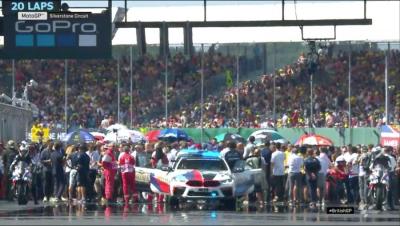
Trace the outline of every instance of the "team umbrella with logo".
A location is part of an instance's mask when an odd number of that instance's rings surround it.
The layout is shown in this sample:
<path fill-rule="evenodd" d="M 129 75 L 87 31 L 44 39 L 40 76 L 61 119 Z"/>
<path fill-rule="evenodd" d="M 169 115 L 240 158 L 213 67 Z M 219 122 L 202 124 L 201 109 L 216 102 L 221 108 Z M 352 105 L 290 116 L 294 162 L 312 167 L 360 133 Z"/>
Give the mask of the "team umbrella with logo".
<path fill-rule="evenodd" d="M 304 145 L 323 146 L 332 146 L 333 144 L 333 143 L 330 139 L 320 135 L 312 134 L 304 134 L 296 141 L 295 145 L 299 145 L 300 146 Z"/>

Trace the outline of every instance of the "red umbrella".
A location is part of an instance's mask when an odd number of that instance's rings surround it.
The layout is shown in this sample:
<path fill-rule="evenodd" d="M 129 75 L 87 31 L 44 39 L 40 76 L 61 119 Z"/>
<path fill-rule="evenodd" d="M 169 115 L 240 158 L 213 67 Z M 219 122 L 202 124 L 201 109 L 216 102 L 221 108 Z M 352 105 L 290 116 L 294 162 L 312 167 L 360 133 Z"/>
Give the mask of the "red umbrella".
<path fill-rule="evenodd" d="M 308 145 L 325 146 L 329 146 L 333 145 L 333 142 L 328 138 L 324 137 L 320 135 L 312 134 L 304 134 L 296 141 L 295 145 Z"/>
<path fill-rule="evenodd" d="M 158 137 L 160 133 L 160 130 L 154 130 L 150 131 L 145 135 L 146 139 L 150 142 L 154 142 L 158 141 Z"/>

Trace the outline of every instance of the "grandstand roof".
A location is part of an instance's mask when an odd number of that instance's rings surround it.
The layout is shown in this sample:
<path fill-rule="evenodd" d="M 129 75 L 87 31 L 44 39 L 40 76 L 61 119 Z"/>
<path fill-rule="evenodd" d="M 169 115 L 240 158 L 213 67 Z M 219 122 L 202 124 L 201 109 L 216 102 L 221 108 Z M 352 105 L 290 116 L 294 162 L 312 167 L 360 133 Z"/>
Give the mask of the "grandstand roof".
<path fill-rule="evenodd" d="M 367 1 L 367 18 L 372 18 L 373 22 L 372 26 L 337 26 L 337 41 L 352 40 L 387 41 L 400 41 L 400 15 L 400 1 Z M 262 28 L 193 28 L 193 43 L 229 43 L 252 42 L 279 42 L 302 41 L 299 27 L 270 27 Z M 285 19 L 296 19 L 296 14 L 298 19 L 342 19 L 363 18 L 363 1 L 354 2 L 338 1 L 321 2 L 299 1 L 295 7 L 293 1 L 287 1 L 285 9 Z M 268 1 L 264 2 L 222 2 L 214 3 L 210 0 L 207 6 L 207 20 L 281 20 L 281 3 Z M 203 21 L 203 4 L 201 0 L 200 2 L 188 4 L 178 3 L 140 4 L 134 6 L 129 4 L 128 21 Z M 130 29 L 119 29 L 113 41 L 113 45 L 130 44 L 136 44 L 135 28 Z M 318 37 L 333 36 L 333 27 L 318 27 L 307 31 L 309 36 Z M 179 28 L 169 28 L 169 40 L 171 44 L 183 44 L 183 30 Z M 148 44 L 159 44 L 159 29 L 146 29 L 146 40 Z"/>

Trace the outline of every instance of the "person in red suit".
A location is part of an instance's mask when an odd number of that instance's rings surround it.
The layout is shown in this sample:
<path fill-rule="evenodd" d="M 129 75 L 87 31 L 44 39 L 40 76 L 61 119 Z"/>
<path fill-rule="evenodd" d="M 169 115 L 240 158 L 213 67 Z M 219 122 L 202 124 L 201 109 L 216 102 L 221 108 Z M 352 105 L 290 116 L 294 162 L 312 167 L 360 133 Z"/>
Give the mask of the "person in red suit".
<path fill-rule="evenodd" d="M 134 157 L 130 154 L 130 149 L 128 145 L 124 145 L 122 149 L 123 153 L 121 154 L 120 155 L 118 160 L 120 169 L 121 169 L 122 183 L 124 198 L 125 205 L 129 204 L 130 197 L 132 193 L 134 201 L 136 203 L 138 198 L 136 194 L 135 175 L 135 161 Z"/>
<path fill-rule="evenodd" d="M 113 152 L 113 146 L 110 146 L 106 151 L 102 159 L 102 166 L 104 170 L 105 186 L 105 196 L 107 200 L 107 202 L 112 202 L 113 197 L 114 187 L 115 175 L 117 171 L 117 165 L 115 156 Z"/>

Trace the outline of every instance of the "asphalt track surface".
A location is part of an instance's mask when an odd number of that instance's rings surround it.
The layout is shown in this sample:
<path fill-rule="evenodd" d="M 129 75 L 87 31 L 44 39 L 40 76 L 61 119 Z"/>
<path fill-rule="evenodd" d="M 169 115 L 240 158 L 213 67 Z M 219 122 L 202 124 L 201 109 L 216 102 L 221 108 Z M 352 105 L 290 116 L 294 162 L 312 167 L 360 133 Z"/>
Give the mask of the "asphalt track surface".
<path fill-rule="evenodd" d="M 15 203 L 2 201 L 0 204 L 0 225 L 400 225 L 400 215 L 398 211 L 360 211 L 356 210 L 354 214 L 327 214 L 326 209 L 318 209 L 312 210 L 305 207 L 301 207 L 293 208 L 285 206 L 268 206 L 263 208 L 255 207 L 240 207 L 237 211 L 209 210 L 205 209 L 201 210 L 191 207 L 178 210 L 170 210 L 164 205 L 131 204 L 128 208 L 121 205 L 104 206 L 95 204 L 75 205 L 65 203 L 55 204 L 45 204 L 34 205 L 30 202 L 25 206 L 19 206 Z"/>

